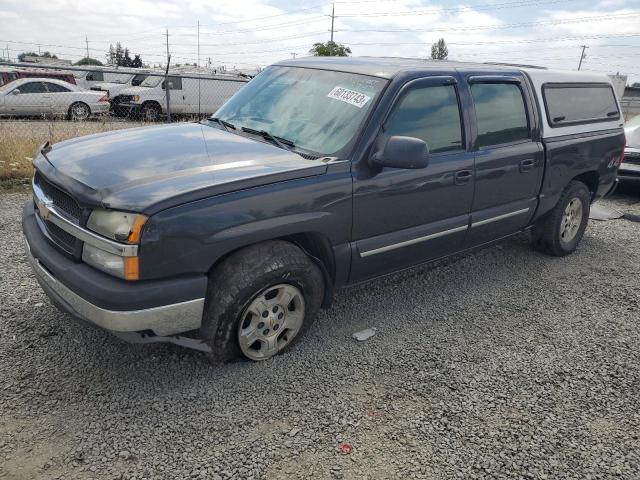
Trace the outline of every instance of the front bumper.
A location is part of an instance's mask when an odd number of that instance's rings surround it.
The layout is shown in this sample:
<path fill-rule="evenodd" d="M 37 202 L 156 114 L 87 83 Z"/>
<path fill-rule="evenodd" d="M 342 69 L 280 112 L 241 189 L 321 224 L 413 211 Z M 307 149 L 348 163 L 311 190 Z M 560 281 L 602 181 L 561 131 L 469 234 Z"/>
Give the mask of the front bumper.
<path fill-rule="evenodd" d="M 37 221 L 32 201 L 25 206 L 23 217 L 23 230 L 26 240 L 28 260 L 34 271 L 37 280 L 47 295 L 62 309 L 75 317 L 99 327 L 116 333 L 133 332 L 151 332 L 159 336 L 169 336 L 197 329 L 201 326 L 207 281 L 204 276 L 152 281 L 129 282 L 112 277 L 83 263 L 79 263 L 63 254 L 49 242 Z"/>
<path fill-rule="evenodd" d="M 90 105 L 91 110 L 92 114 L 97 115 L 101 115 L 106 114 L 109 112 L 110 108 L 110 103 L 108 102 L 100 102 L 102 103 L 98 103 Z"/>

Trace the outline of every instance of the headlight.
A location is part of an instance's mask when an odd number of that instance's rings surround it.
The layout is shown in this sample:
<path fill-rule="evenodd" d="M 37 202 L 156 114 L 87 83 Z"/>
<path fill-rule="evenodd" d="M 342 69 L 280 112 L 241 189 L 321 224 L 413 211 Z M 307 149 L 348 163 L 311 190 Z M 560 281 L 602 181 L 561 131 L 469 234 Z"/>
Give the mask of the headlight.
<path fill-rule="evenodd" d="M 142 228 L 147 220 L 146 216 L 134 213 L 103 210 L 94 210 L 89 217 L 87 224 L 87 228 L 101 235 L 117 241 L 135 244 L 139 242 Z"/>
<path fill-rule="evenodd" d="M 116 241 L 131 244 L 139 244 L 142 230 L 147 219 L 144 215 L 126 212 L 102 210 L 94 210 L 91 214 L 87 223 L 87 229 Z M 121 256 L 103 250 L 93 245 L 85 243 L 83 249 L 82 260 L 86 263 L 110 274 L 128 280 L 139 280 L 139 258 L 135 256 Z"/>

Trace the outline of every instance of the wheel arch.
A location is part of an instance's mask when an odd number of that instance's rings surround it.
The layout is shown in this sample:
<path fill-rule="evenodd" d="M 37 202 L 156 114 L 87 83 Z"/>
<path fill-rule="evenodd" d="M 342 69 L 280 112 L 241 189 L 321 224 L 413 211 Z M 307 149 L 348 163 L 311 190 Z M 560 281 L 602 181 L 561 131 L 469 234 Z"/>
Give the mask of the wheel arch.
<path fill-rule="evenodd" d="M 594 170 L 590 170 L 577 175 L 570 180 L 573 181 L 578 181 L 586 185 L 589 190 L 591 194 L 591 200 L 593 200 L 597 192 L 600 181 L 600 176 L 598 172 Z"/>
<path fill-rule="evenodd" d="M 276 237 L 262 239 L 256 242 L 250 242 L 239 246 L 226 252 L 222 255 L 218 257 L 208 270 L 208 275 L 222 262 L 229 257 L 239 251 L 250 246 L 274 240 L 280 240 L 293 244 L 302 250 L 320 269 L 323 275 L 325 282 L 325 288 L 322 306 L 326 308 L 331 304 L 335 285 L 336 275 L 336 263 L 332 245 L 328 237 L 318 232 L 300 232 Z"/>

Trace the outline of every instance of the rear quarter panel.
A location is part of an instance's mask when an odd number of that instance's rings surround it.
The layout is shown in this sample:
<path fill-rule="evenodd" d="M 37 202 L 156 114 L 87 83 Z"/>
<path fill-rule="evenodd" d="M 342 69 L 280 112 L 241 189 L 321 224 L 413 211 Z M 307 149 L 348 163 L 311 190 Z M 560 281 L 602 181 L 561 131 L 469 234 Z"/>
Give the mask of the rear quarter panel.
<path fill-rule="evenodd" d="M 544 178 L 540 198 L 540 203 L 536 218 L 542 216 L 555 206 L 562 192 L 573 178 L 588 172 L 593 172 L 597 174 L 597 186 L 594 192 L 593 200 L 606 194 L 614 183 L 617 175 L 617 163 L 622 155 L 625 140 L 622 128 L 547 138 L 543 139 L 546 154 Z"/>

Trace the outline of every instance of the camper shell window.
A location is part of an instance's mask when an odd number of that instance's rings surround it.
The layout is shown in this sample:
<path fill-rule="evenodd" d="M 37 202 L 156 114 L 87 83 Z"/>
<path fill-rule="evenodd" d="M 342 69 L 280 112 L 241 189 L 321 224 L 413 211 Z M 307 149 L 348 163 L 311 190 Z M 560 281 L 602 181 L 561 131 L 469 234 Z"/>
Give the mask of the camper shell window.
<path fill-rule="evenodd" d="M 610 84 L 578 83 L 568 83 L 556 84 L 548 83 L 543 86 L 543 95 L 549 124 L 552 128 L 570 125 L 576 125 L 615 120 L 620 119 L 620 113 L 613 89 Z"/>

